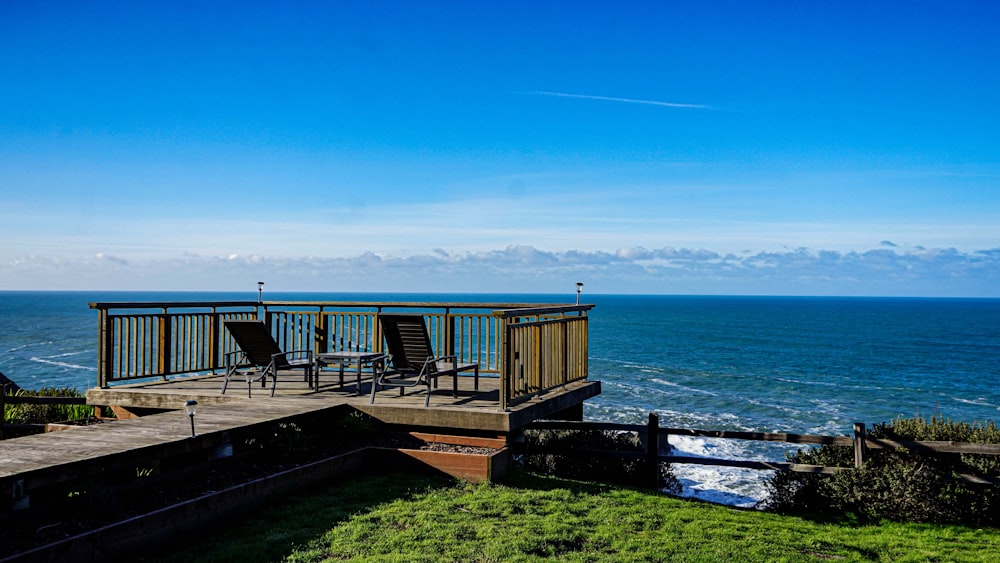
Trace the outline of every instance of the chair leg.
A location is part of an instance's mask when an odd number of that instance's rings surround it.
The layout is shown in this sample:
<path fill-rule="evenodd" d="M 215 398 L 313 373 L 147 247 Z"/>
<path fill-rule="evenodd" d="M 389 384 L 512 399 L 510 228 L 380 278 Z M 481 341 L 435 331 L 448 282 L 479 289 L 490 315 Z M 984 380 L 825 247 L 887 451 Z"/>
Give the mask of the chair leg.
<path fill-rule="evenodd" d="M 221 392 L 222 395 L 224 395 L 227 389 L 229 381 L 233 376 L 238 374 L 238 369 L 234 366 L 227 367 Z"/>

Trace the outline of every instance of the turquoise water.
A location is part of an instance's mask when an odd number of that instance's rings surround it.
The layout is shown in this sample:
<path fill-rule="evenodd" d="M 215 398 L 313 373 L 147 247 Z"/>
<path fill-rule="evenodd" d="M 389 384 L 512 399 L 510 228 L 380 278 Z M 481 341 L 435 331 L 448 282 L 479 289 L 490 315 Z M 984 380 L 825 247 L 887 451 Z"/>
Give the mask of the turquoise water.
<path fill-rule="evenodd" d="M 590 323 L 590 378 L 602 381 L 603 393 L 584 407 L 587 419 L 643 422 L 650 411 L 659 413 L 662 426 L 828 434 L 849 433 L 854 422 L 875 423 L 902 416 L 935 414 L 963 421 L 996 420 L 1000 414 L 1000 300 L 976 299 L 720 297 L 585 295 L 585 302 L 595 304 Z M 83 390 L 96 383 L 97 314 L 86 306 L 89 301 L 132 301 L 256 299 L 256 293 L 110 293 L 0 292 L 0 370 L 23 387 L 68 386 Z M 694 466 L 678 468 L 690 494 L 745 505 L 762 496 L 761 473 Z M 576 295 L 268 294 L 267 299 L 572 302 Z M 689 454 L 781 460 L 788 447 L 778 444 L 671 438 L 673 445 Z"/>

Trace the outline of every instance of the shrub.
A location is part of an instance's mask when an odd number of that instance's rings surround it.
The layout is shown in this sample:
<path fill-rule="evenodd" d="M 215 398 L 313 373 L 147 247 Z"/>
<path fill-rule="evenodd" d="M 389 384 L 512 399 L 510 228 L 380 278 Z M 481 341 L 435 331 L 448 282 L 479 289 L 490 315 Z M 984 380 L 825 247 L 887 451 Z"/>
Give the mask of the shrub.
<path fill-rule="evenodd" d="M 581 430 L 528 430 L 524 434 L 525 448 L 524 464 L 527 469 L 540 473 L 581 480 L 620 484 L 630 486 L 648 486 L 649 478 L 645 460 L 602 455 L 587 450 L 607 450 L 615 452 L 645 452 L 634 432 L 624 432 Z M 680 485 L 666 462 L 660 462 L 658 472 L 659 488 L 674 492 L 680 492 Z M 544 453 L 546 449 L 555 452 L 561 450 L 569 453 Z"/>
<path fill-rule="evenodd" d="M 957 523 L 995 526 L 1000 525 L 1000 486 L 967 483 L 956 478 L 959 473 L 996 477 L 1000 471 L 1000 456 L 937 453 L 900 448 L 895 449 L 872 449 L 863 467 L 826 476 L 800 473 L 778 473 L 768 481 L 769 495 L 763 507 L 777 512 L 822 514 L 839 516 L 852 515 L 863 521 L 887 520 L 932 523 Z M 1000 431 L 994 422 L 969 424 L 933 416 L 929 419 L 901 417 L 889 423 L 875 424 L 868 433 L 868 438 L 900 441 L 947 441 L 1000 444 Z M 849 467 L 853 464 L 853 449 L 844 447 L 824 446 L 800 451 L 787 457 L 794 463 Z"/>
<path fill-rule="evenodd" d="M 4 422 L 15 424 L 40 424 L 70 420 L 84 419 L 94 415 L 94 407 L 89 405 L 37 404 L 4 404 Z M 82 393 L 72 388 L 61 388 L 45 387 L 35 391 L 20 389 L 13 396 L 66 397 L 84 397 Z"/>

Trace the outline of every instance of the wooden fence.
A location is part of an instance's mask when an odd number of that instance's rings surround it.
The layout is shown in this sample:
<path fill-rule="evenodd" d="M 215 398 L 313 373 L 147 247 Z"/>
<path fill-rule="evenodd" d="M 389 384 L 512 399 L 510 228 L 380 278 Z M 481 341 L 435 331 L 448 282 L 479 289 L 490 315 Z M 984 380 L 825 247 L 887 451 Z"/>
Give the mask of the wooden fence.
<path fill-rule="evenodd" d="M 86 404 L 86 397 L 80 397 L 35 396 L 13 394 L 7 395 L 6 385 L 0 385 L 0 440 L 4 439 L 5 415 L 6 404 L 66 405 L 82 405 Z"/>
<path fill-rule="evenodd" d="M 574 455 L 592 455 L 646 460 L 652 484 L 657 482 L 659 462 L 735 467 L 762 470 L 788 471 L 819 474 L 828 474 L 860 467 L 868 457 L 870 450 L 904 448 L 925 452 L 988 455 L 1000 455 L 1000 445 L 992 444 L 943 441 L 897 441 L 867 438 L 864 423 L 854 423 L 854 437 L 801 434 L 665 428 L 659 426 L 658 414 L 650 413 L 646 425 L 598 422 L 554 421 L 535 421 L 526 428 L 533 430 L 604 431 L 637 433 L 645 451 L 633 452 L 589 449 L 539 448 L 523 452 L 533 454 Z M 672 455 L 668 444 L 669 435 L 776 442 L 807 445 L 830 445 L 854 448 L 854 463 L 852 467 L 806 465 L 788 462 L 724 459 L 693 456 Z M 1000 476 L 960 474 L 956 478 L 971 483 L 1000 485 Z"/>

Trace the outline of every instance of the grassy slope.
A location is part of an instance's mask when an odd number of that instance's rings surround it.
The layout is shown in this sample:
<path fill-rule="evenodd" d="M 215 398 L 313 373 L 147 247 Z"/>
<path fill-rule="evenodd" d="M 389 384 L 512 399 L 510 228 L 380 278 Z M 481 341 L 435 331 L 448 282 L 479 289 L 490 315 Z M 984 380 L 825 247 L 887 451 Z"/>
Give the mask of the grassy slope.
<path fill-rule="evenodd" d="M 495 561 L 745 561 L 1000 561 L 1000 531 L 955 527 L 891 524 L 867 526 L 815 521 L 682 500 L 647 492 L 534 476 L 518 476 L 505 486 L 458 484 L 427 478 L 394 477 L 369 477 L 291 500 L 181 551 L 164 555 L 164 560 L 213 561 Z"/>

